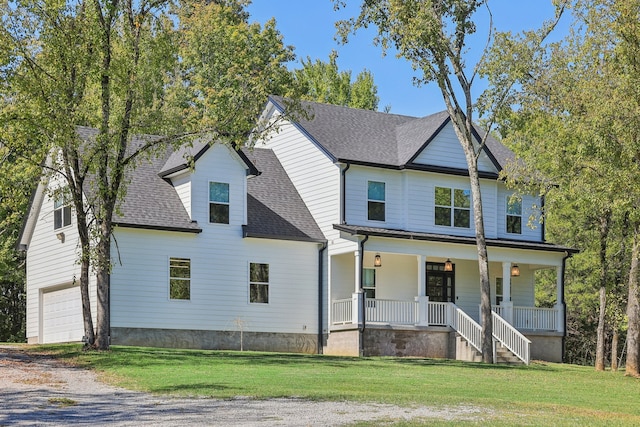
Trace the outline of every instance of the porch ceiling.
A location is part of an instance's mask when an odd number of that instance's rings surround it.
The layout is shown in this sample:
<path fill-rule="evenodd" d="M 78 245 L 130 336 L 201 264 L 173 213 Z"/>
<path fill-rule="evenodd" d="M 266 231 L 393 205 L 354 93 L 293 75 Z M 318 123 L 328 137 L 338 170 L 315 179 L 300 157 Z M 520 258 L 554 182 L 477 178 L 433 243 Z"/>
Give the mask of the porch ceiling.
<path fill-rule="evenodd" d="M 373 227 L 338 224 L 333 224 L 334 229 L 353 235 L 361 235 L 402 239 L 440 242 L 461 244 L 476 245 L 476 241 L 475 237 L 470 237 L 446 235 L 380 228 Z M 495 247 L 557 252 L 578 253 L 578 249 L 546 243 L 499 239 L 486 239 L 486 242 L 489 247 Z"/>

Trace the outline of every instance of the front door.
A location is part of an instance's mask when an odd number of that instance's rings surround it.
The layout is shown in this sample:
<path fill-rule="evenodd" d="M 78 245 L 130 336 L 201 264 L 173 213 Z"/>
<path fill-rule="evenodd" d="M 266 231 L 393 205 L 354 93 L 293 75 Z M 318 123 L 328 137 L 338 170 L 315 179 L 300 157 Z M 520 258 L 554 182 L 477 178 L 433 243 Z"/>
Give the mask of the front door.
<path fill-rule="evenodd" d="M 429 298 L 429 301 L 438 302 L 454 302 L 455 296 L 455 263 L 453 266 L 452 271 L 445 271 L 445 263 L 436 263 L 426 262 L 426 293 Z"/>

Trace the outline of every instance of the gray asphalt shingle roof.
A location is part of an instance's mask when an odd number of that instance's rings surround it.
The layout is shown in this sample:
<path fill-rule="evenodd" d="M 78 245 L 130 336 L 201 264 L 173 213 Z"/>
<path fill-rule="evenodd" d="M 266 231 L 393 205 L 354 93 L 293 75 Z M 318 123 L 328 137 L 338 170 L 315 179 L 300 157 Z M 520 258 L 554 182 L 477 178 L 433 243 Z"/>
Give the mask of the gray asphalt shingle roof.
<path fill-rule="evenodd" d="M 272 151 L 267 149 L 257 149 L 250 151 L 246 149 L 238 152 L 254 176 L 248 177 L 247 190 L 248 223 L 244 228 L 245 236 L 291 240 L 314 241 L 324 241 L 325 238 L 282 167 Z M 172 172 L 187 168 L 185 156 L 193 156 L 197 159 L 209 149 L 209 144 L 198 141 L 192 145 L 175 150 L 168 149 L 163 155 L 159 155 L 148 161 L 144 160 L 134 169 L 120 213 L 114 217 L 114 222 L 123 226 L 197 232 L 202 231 L 197 223 L 191 220 L 175 190 L 168 180 L 162 177 Z"/>
<path fill-rule="evenodd" d="M 246 155 L 261 172 L 259 176 L 249 178 L 247 183 L 248 191 L 247 199 L 248 209 L 248 223 L 244 229 L 246 236 L 285 238 L 293 240 L 301 240 L 324 241 L 325 237 L 314 220 L 300 196 L 272 150 L 256 148 L 252 150 L 244 149 Z"/>
<path fill-rule="evenodd" d="M 328 152 L 335 160 L 360 162 L 399 167 L 406 166 L 419 152 L 442 128 L 449 120 L 448 112 L 443 111 L 421 118 L 312 102 L 302 101 L 300 106 L 309 112 L 309 118 L 299 117 L 296 121 L 311 138 Z M 515 158 L 514 153 L 490 136 L 487 140 L 485 148 L 497 162 L 499 167 L 503 168 L 511 160 Z M 283 112 L 286 108 L 286 103 L 282 97 L 273 96 L 269 99 Z"/>

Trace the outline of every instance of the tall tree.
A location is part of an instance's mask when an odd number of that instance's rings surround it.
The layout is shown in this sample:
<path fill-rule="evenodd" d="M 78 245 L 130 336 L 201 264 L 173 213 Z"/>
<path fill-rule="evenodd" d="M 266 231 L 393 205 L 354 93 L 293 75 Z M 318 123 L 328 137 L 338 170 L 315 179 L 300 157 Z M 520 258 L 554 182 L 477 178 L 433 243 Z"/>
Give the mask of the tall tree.
<path fill-rule="evenodd" d="M 638 42 L 640 3 L 636 0 L 578 0 L 573 3 L 576 30 L 564 42 L 553 45 L 548 55 L 539 59 L 521 81 L 522 92 L 511 100 L 514 106 L 503 129 L 527 163 L 560 185 L 556 188 L 550 187 L 550 201 L 560 202 L 559 210 L 569 216 L 567 231 L 576 236 L 584 236 L 582 263 L 591 256 L 591 267 L 581 266 L 584 280 L 594 276 L 600 306 L 597 321 L 595 363 L 598 370 L 604 369 L 607 311 L 607 295 L 623 281 L 609 265 L 628 266 L 628 343 L 637 343 L 638 325 L 637 295 L 634 289 L 637 284 L 637 248 L 635 244 L 621 245 L 619 240 L 627 238 L 625 229 L 637 230 L 639 201 L 638 186 L 639 119 L 640 94 L 636 83 L 640 75 Z M 501 46 L 507 57 L 521 44 L 512 39 L 505 39 Z M 637 344 L 628 347 L 628 362 L 638 356 Z M 627 363 L 627 373 L 637 376 L 637 364 Z M 630 257 L 626 263 L 615 260 L 621 257 Z M 633 246 L 630 254 L 623 248 Z"/>
<path fill-rule="evenodd" d="M 64 181 L 75 209 L 81 248 L 81 285 L 86 334 L 93 343 L 93 328 L 88 300 L 88 275 L 91 262 L 97 278 L 96 349 L 109 348 L 110 319 L 109 308 L 109 275 L 111 267 L 111 238 L 114 226 L 113 215 L 126 191 L 126 173 L 145 155 L 170 143 L 183 144 L 186 137 L 205 136 L 211 140 L 232 143 L 244 142 L 256 128 L 255 120 L 268 94 L 278 90 L 289 74 L 283 64 L 292 57 L 290 48 L 284 47 L 272 21 L 263 28 L 247 24 L 244 0 L 213 2 L 186 1 L 180 5 L 178 17 L 171 13 L 173 2 L 169 0 L 106 0 L 55 2 L 37 0 L 30 2 L 3 2 L 0 7 L 3 24 L 0 34 L 0 83 L 2 87 L 0 123 L 18 128 L 11 141 L 14 150 L 53 152 L 46 169 L 56 178 Z M 78 137 L 77 125 L 90 125 L 98 131 L 88 140 Z M 133 138 L 144 134 L 164 134 L 162 138 Z M 181 25 L 180 38 L 173 27 Z"/>
<path fill-rule="evenodd" d="M 377 95 L 377 88 L 373 80 L 373 76 L 369 70 L 363 70 L 356 77 L 354 82 L 351 78 L 351 71 L 339 71 L 337 63 L 337 52 L 333 51 L 330 55 L 328 63 L 320 60 L 312 61 L 310 57 L 302 61 L 302 68 L 293 70 L 296 82 L 301 88 L 302 93 L 301 98 L 308 100 L 363 109 L 376 110 L 380 99 Z"/>
<path fill-rule="evenodd" d="M 492 320 L 487 246 L 485 236 L 481 189 L 478 171 L 478 161 L 495 120 L 493 109 L 501 104 L 511 90 L 517 78 L 511 75 L 485 95 L 483 101 L 475 102 L 472 95 L 472 88 L 485 56 L 472 68 L 467 65 L 469 50 L 468 41 L 476 32 L 476 25 L 473 19 L 480 8 L 486 8 L 490 17 L 488 0 L 368 0 L 361 3 L 359 16 L 338 24 L 339 33 L 345 43 L 349 33 L 372 25 L 376 26 L 378 35 L 376 40 L 385 50 L 393 46 L 397 51 L 397 55 L 410 61 L 414 69 L 420 71 L 422 75 L 413 79 L 417 84 L 436 83 L 440 91 L 455 132 L 464 152 L 469 173 L 472 200 L 480 282 L 481 298 L 482 346 L 483 362 L 493 363 L 492 340 Z M 473 120 L 474 113 L 486 114 L 485 123 L 487 128 L 480 142 L 476 142 Z M 534 50 L 552 28 L 551 23 L 538 33 L 530 33 L 530 51 Z M 487 35 L 488 44 L 492 39 L 492 23 L 488 24 Z M 344 6 L 346 1 L 334 0 L 336 8 Z"/>

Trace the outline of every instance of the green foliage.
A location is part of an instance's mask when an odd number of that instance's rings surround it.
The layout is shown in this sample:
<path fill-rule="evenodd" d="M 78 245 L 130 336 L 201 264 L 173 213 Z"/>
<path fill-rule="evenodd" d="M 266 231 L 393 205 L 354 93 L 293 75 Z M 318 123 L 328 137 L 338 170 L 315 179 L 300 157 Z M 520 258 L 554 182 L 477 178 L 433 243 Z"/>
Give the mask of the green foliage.
<path fill-rule="evenodd" d="M 0 141 L 0 341 L 23 342 L 25 335 L 25 305 L 26 301 L 25 284 L 24 256 L 16 248 L 19 233 L 23 215 L 27 207 L 29 195 L 37 183 L 39 168 L 34 167 L 29 162 L 14 155 Z"/>
<path fill-rule="evenodd" d="M 293 71 L 296 83 L 302 92 L 301 99 L 370 110 L 376 110 L 380 99 L 377 95 L 377 88 L 373 80 L 373 75 L 368 70 L 364 70 L 357 75 L 355 81 L 351 82 L 351 71 L 339 71 L 337 63 L 337 54 L 335 51 L 330 54 L 328 63 L 317 59 L 314 63 L 309 57 L 302 61 L 303 68 Z"/>
<path fill-rule="evenodd" d="M 516 76 L 521 90 L 508 99 L 507 106 L 500 114 L 502 135 L 524 162 L 512 168 L 510 177 L 512 184 L 531 190 L 535 184 L 546 197 L 546 227 L 548 239 L 582 250 L 568 263 L 567 276 L 568 331 L 567 352 L 570 361 L 591 363 L 594 358 L 595 333 L 598 322 L 598 289 L 604 285 L 609 296 L 606 314 L 607 334 L 623 325 L 624 296 L 630 263 L 631 232 L 639 221 L 640 186 L 637 154 L 640 142 L 639 100 L 637 84 L 640 68 L 636 66 L 638 55 L 638 1 L 590 0 L 573 2 L 572 10 L 574 17 L 573 31 L 564 41 L 549 45 L 545 53 L 534 55 L 529 53 L 529 38 L 518 38 L 506 33 L 500 36 L 487 69 L 492 74 L 491 81 L 496 83 L 509 74 Z M 547 180 L 534 183 L 521 177 L 542 174 Z"/>

